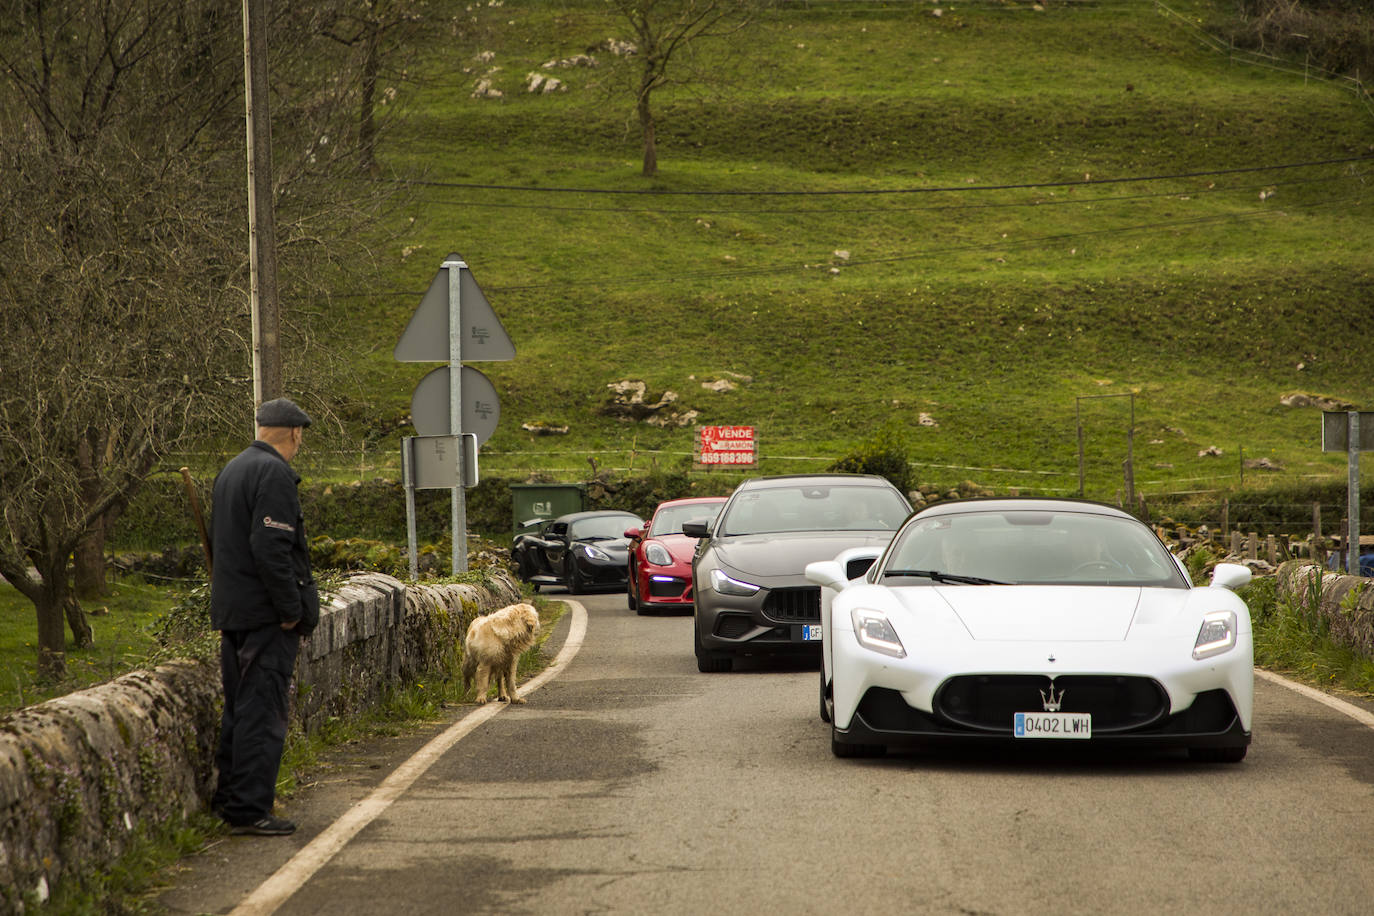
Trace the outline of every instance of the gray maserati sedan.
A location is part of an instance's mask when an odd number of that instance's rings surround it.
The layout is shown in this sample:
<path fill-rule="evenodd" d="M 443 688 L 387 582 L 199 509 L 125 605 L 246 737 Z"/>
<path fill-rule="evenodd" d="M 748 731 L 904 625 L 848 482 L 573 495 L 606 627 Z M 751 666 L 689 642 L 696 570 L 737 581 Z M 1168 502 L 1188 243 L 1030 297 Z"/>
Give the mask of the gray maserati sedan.
<path fill-rule="evenodd" d="M 820 659 L 821 590 L 803 576 L 807 563 L 833 559 L 845 548 L 886 545 L 912 510 L 905 496 L 885 478 L 876 475 L 812 474 L 753 478 L 740 483 L 714 521 L 685 524 L 683 533 L 701 539 L 693 561 L 695 650 L 699 672 L 731 671 L 735 657 L 792 655 Z"/>

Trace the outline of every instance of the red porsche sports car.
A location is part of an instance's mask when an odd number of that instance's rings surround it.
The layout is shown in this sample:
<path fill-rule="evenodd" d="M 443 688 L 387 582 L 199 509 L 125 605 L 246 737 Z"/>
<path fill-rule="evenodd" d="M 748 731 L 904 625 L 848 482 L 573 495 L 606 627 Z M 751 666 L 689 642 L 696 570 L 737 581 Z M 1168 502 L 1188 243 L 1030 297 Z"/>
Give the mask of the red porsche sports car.
<path fill-rule="evenodd" d="M 631 538 L 630 547 L 627 591 L 629 608 L 643 615 L 655 610 L 678 609 L 690 611 L 693 603 L 692 580 L 692 560 L 698 541 L 681 533 L 683 524 L 692 520 L 714 519 L 727 497 L 699 497 L 670 500 L 660 503 L 649 523 L 643 527 L 626 530 L 625 536 Z"/>

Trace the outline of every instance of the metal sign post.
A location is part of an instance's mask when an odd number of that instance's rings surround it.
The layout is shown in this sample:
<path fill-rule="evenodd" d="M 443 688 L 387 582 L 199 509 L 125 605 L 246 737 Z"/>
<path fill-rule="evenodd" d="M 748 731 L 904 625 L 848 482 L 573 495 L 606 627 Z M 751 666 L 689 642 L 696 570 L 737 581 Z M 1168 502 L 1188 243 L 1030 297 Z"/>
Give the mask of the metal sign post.
<path fill-rule="evenodd" d="M 462 332 L 449 334 L 450 401 L 449 406 L 450 432 L 455 435 L 462 435 Z M 452 573 L 456 575 L 467 571 L 466 518 L 465 494 L 462 486 L 454 486 L 451 492 L 452 516 Z M 445 261 L 442 267 L 448 270 L 449 294 L 449 329 L 462 328 L 462 289 L 461 276 L 468 266 L 461 259 L 452 258 Z"/>
<path fill-rule="evenodd" d="M 456 462 L 465 465 L 455 480 L 476 480 L 476 444 L 489 438 L 499 415 L 499 406 L 494 389 L 483 375 L 462 366 L 462 360 L 508 360 L 514 357 L 514 346 L 461 257 L 455 253 L 446 257 L 393 351 L 396 360 L 448 362 L 447 373 L 445 392 L 433 392 L 433 385 L 425 385 L 438 371 L 424 377 L 412 400 L 412 421 L 422 436 L 416 438 L 460 437 L 464 445 L 451 451 Z M 463 483 L 452 483 L 452 573 L 457 574 L 467 570 L 465 493 Z M 464 402 L 465 385 L 476 385 L 479 399 L 471 405 Z M 403 445 L 403 468 L 409 460 L 411 471 L 418 474 L 415 455 L 408 457 Z M 476 436 L 465 433 L 465 418 L 471 418 L 467 425 L 475 427 Z M 447 395 L 447 404 L 435 405 L 435 397 Z M 412 576 L 415 572 L 414 546 L 412 542 Z"/>
<path fill-rule="evenodd" d="M 1345 536 L 1346 570 L 1352 575 L 1358 575 L 1360 546 L 1359 523 L 1360 504 L 1359 487 L 1359 452 L 1374 449 L 1374 412 L 1353 411 L 1324 411 L 1322 419 L 1322 452 L 1345 451 L 1348 457 L 1348 513 L 1347 532 Z"/>

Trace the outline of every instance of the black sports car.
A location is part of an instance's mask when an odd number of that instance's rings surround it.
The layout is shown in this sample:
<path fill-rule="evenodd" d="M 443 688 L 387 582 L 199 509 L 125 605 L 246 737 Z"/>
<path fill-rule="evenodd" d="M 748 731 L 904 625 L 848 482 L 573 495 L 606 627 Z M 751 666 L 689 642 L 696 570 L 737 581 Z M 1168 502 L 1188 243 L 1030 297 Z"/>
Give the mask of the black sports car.
<path fill-rule="evenodd" d="M 521 579 L 534 583 L 536 590 L 545 585 L 561 585 L 574 594 L 601 587 L 624 589 L 627 583 L 628 540 L 625 536 L 625 529 L 643 527 L 643 520 L 628 511 L 598 510 L 571 513 L 543 522 L 536 531 L 517 535 L 511 544 L 511 557 Z"/>

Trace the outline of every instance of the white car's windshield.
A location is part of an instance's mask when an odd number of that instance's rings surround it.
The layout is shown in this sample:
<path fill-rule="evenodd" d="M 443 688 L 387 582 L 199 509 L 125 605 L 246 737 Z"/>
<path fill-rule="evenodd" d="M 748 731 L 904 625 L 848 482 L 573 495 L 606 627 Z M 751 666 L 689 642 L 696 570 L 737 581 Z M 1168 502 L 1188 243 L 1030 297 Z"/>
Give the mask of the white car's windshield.
<path fill-rule="evenodd" d="M 1005 511 L 974 511 L 915 519 L 895 538 L 879 576 L 887 584 L 1043 584 L 1189 587 L 1176 563 L 1150 528 L 1131 520 L 1082 512 L 1064 511 L 1009 510 Z"/>
<path fill-rule="evenodd" d="M 659 536 L 683 533 L 683 523 L 698 519 L 714 519 L 724 502 L 715 504 L 703 503 L 663 507 L 656 512 L 651 523 L 650 536 Z"/>
<path fill-rule="evenodd" d="M 725 536 L 789 532 L 895 530 L 908 515 L 909 509 L 895 490 L 874 486 L 838 485 L 799 485 L 794 487 L 773 487 L 742 491 L 729 504 L 728 514 L 721 519 L 720 533 Z"/>

